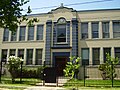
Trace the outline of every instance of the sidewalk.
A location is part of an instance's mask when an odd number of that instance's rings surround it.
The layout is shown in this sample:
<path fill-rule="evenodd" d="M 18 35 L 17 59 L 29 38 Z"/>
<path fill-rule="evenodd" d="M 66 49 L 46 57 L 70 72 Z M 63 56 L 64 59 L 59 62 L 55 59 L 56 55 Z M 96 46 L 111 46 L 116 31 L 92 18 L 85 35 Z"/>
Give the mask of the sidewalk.
<path fill-rule="evenodd" d="M 23 90 L 67 90 L 67 89 L 60 87 L 56 87 L 57 83 L 45 83 L 45 86 L 41 86 L 43 85 L 43 81 L 42 83 L 35 84 L 38 86 L 29 87 L 26 89 Z M 69 79 L 70 78 L 63 77 L 59 77 L 58 80 L 58 86 L 63 86 Z"/>
<path fill-rule="evenodd" d="M 34 87 L 29 87 L 23 90 L 67 90 L 65 88 L 59 87 L 53 87 L 41 86 L 32 86 Z"/>

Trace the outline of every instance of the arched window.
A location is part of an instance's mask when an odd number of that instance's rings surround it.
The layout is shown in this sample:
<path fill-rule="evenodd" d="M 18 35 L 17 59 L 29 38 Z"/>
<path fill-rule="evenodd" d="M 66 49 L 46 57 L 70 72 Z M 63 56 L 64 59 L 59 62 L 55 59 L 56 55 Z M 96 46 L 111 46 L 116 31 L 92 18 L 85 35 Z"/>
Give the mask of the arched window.
<path fill-rule="evenodd" d="M 66 41 L 67 33 L 66 26 L 66 22 L 65 18 L 59 18 L 57 22 L 57 42 L 66 42 L 67 40 Z"/>

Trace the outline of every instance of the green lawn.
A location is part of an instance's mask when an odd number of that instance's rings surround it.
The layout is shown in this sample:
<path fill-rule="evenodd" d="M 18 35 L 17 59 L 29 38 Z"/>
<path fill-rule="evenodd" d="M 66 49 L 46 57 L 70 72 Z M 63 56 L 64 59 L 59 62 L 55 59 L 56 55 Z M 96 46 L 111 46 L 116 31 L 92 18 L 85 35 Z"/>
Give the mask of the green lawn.
<path fill-rule="evenodd" d="M 106 87 L 79 87 L 74 89 L 75 90 L 120 90 L 120 88 L 116 88 L 116 87 L 111 88 L 109 87 L 110 88 Z M 73 90 L 74 87 L 69 88 L 71 87 L 67 87 L 67 89 L 65 90 Z"/>
<path fill-rule="evenodd" d="M 97 90 L 95 89 L 100 90 L 120 90 L 120 80 L 114 80 L 114 87 L 111 87 L 111 80 L 86 80 L 85 83 L 86 88 L 85 86 L 84 88 L 84 81 L 82 80 L 76 80 L 74 79 L 69 81 L 63 86 L 68 90 L 74 90 L 71 88 L 78 88 L 78 90 Z M 36 83 L 40 83 L 42 81 L 38 79 L 29 78 L 25 79 L 22 79 L 22 83 L 20 85 L 20 79 L 16 79 L 16 82 L 14 83 L 11 82 L 11 78 L 7 78 L 3 77 L 2 78 L 0 85 L 0 90 L 4 88 L 10 90 L 23 90 L 28 87 L 31 86 L 35 86 Z"/>
<path fill-rule="evenodd" d="M 85 80 L 85 86 L 92 87 L 111 87 L 112 85 L 112 81 L 110 80 Z M 69 86 L 67 87 L 72 86 L 70 87 L 75 86 L 79 87 L 84 86 L 84 80 L 77 80 L 73 79 L 75 80 L 71 80 L 64 85 L 65 87 Z M 113 85 L 115 87 L 120 87 L 120 80 L 114 80 Z"/>
<path fill-rule="evenodd" d="M 22 90 L 30 86 L 35 86 L 36 83 L 40 83 L 41 81 L 40 79 L 26 78 L 28 79 L 23 78 L 25 79 L 22 79 L 22 83 L 20 83 L 20 79 L 16 79 L 14 83 L 12 83 L 11 78 L 2 77 L 0 85 L 0 88 L 3 88 L 11 90 Z"/>

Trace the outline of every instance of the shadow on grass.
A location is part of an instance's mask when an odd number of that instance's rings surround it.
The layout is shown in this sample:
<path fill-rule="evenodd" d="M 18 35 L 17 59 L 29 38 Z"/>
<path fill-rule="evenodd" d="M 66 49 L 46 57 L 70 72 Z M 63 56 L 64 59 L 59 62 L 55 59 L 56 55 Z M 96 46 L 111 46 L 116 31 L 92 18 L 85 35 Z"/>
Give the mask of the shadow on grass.
<path fill-rule="evenodd" d="M 28 78 L 22 78 L 22 80 L 21 82 L 19 78 L 18 78 L 14 80 L 16 81 L 12 82 L 11 78 L 2 78 L 1 80 L 1 84 L 17 84 L 30 85 L 36 85 L 36 83 L 40 83 L 42 81 L 40 79 Z"/>

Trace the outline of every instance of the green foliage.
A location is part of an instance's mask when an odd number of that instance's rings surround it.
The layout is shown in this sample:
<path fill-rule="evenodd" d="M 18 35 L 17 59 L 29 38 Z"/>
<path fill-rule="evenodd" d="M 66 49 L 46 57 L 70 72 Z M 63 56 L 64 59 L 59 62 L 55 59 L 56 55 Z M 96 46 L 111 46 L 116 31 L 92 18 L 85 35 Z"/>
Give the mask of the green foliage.
<path fill-rule="evenodd" d="M 22 6 L 29 2 L 29 0 L 0 0 L 0 27 L 5 28 L 7 28 L 11 31 L 15 32 L 19 24 L 21 24 L 21 22 L 30 20 L 26 17 L 26 16 L 31 13 L 30 5 L 28 8 L 27 13 L 28 14 L 22 15 L 22 11 L 24 11 L 22 8 Z M 29 21 L 32 21 L 34 24 L 34 22 L 38 22 L 39 21 L 35 19 L 33 19 Z"/>
<path fill-rule="evenodd" d="M 114 58 L 112 58 L 109 54 L 108 52 L 106 55 L 107 61 L 103 64 L 99 65 L 98 69 L 103 72 L 102 76 L 104 80 L 105 79 L 107 78 L 112 79 L 112 74 L 114 79 L 117 75 L 115 71 L 115 67 L 119 62 L 118 57 Z M 103 74 L 104 74 L 104 75 L 103 76 Z"/>
<path fill-rule="evenodd" d="M 40 67 L 33 68 L 29 67 L 23 67 L 22 71 L 22 78 L 37 78 L 42 79 L 42 72 L 44 68 L 42 67 L 44 66 L 40 66 Z M 20 68 L 19 71 L 17 73 L 17 78 L 20 78 L 21 76 L 20 77 L 21 73 L 20 75 Z"/>
<path fill-rule="evenodd" d="M 73 78 L 75 74 L 79 72 L 80 63 L 79 65 L 80 58 L 79 57 L 75 58 L 76 57 L 70 57 L 70 62 L 67 62 L 66 67 L 63 71 L 64 71 L 66 77 L 70 77 Z"/>
<path fill-rule="evenodd" d="M 20 68 L 21 63 L 23 60 L 21 58 L 13 56 L 10 56 L 8 59 L 7 67 L 9 72 L 10 72 L 12 79 L 13 83 L 14 82 L 17 75 L 17 73 Z"/>
<path fill-rule="evenodd" d="M 12 80 L 12 82 L 15 82 L 15 79 L 18 78 L 22 77 L 23 78 L 37 78 L 42 79 L 43 77 L 42 76 L 42 72 L 44 68 L 43 66 L 35 67 L 30 68 L 32 67 L 23 67 L 22 70 L 22 75 L 21 72 L 21 66 L 20 66 L 22 61 L 23 61 L 21 58 L 13 56 L 10 56 L 8 59 L 7 67 L 9 72 L 10 72 Z"/>

